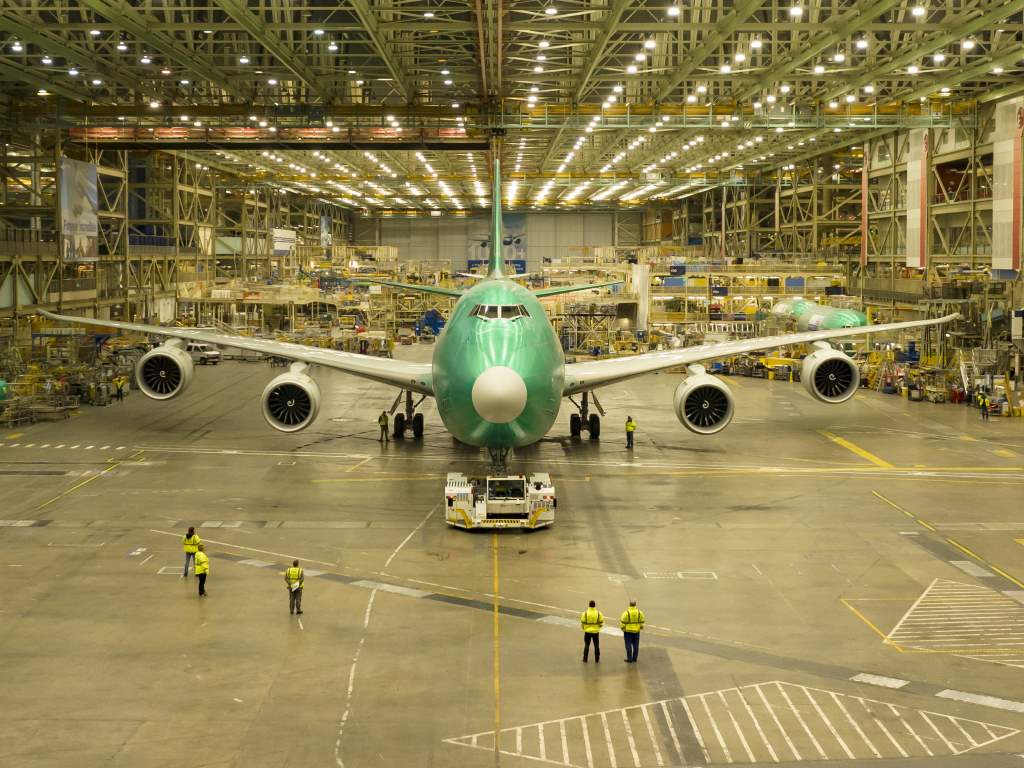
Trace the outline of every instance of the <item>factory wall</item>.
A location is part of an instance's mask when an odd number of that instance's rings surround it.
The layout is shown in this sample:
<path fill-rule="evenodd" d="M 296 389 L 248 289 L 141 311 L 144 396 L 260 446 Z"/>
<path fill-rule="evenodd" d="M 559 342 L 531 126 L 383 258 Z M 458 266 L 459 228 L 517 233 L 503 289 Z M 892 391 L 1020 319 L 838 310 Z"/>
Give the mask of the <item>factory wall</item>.
<path fill-rule="evenodd" d="M 465 269 L 470 248 L 488 236 L 489 218 L 482 216 L 469 218 L 446 217 L 413 219 L 380 219 L 356 218 L 354 224 L 355 243 L 363 245 L 393 245 L 399 249 L 399 258 L 404 261 L 446 262 L 453 270 Z M 612 214 L 607 212 L 557 214 L 531 213 L 506 215 L 505 235 L 520 231 L 524 236 L 528 270 L 540 269 L 546 260 L 563 258 L 583 246 L 613 245 L 615 221 Z M 632 212 L 623 215 L 640 215 Z"/>

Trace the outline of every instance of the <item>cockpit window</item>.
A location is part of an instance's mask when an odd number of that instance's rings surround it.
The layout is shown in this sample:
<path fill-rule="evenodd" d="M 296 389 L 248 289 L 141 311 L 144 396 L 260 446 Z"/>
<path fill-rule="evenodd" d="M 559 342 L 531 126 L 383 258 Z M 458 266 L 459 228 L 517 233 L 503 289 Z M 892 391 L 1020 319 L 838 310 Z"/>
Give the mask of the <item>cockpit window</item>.
<path fill-rule="evenodd" d="M 471 311 L 470 316 L 481 317 L 487 319 L 503 319 L 514 320 L 520 317 L 527 317 L 530 315 L 524 305 L 478 305 Z"/>

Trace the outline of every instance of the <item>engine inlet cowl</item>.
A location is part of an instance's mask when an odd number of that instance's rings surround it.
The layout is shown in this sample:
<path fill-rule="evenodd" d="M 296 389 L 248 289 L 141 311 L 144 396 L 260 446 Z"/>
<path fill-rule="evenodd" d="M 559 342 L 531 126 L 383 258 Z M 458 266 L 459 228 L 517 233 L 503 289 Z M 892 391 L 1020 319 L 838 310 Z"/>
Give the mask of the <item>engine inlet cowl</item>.
<path fill-rule="evenodd" d="M 705 435 L 715 434 L 725 428 L 731 422 L 734 412 L 734 401 L 731 393 L 725 383 L 713 376 L 703 373 L 685 378 L 677 388 L 674 395 L 674 410 L 678 419 L 686 428 L 695 433 Z"/>
<path fill-rule="evenodd" d="M 189 354 L 177 346 L 165 344 L 152 350 L 139 359 L 135 370 L 137 386 L 144 395 L 154 400 L 168 400 L 182 393 L 191 382 L 194 371 L 193 362 Z"/>
<path fill-rule="evenodd" d="M 317 417 L 321 400 L 320 389 L 314 380 L 305 374 L 290 371 L 275 378 L 266 387 L 261 397 L 264 419 L 274 428 L 283 432 L 297 432 L 309 426 Z"/>
<path fill-rule="evenodd" d="M 849 400 L 856 392 L 860 382 L 859 369 L 855 362 L 844 353 L 834 349 L 821 349 L 804 358 L 801 370 L 801 382 L 810 395 L 821 402 L 836 404 Z"/>

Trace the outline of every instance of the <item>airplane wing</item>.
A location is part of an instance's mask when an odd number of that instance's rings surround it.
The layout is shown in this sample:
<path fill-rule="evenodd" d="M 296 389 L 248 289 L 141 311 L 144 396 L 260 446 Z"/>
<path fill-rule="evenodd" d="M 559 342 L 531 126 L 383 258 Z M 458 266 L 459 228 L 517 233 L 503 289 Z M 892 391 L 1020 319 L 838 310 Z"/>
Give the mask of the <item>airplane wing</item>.
<path fill-rule="evenodd" d="M 617 280 L 615 281 L 605 282 L 593 284 L 586 284 L 566 286 L 552 287 L 538 289 L 531 291 L 539 298 L 574 292 L 591 290 L 609 286 L 621 284 L 623 281 Z"/>
<path fill-rule="evenodd" d="M 463 291 L 459 289 L 452 289 L 429 285 L 404 283 L 382 279 L 363 277 L 354 277 L 351 282 L 365 282 L 384 285 L 405 290 L 422 292 L 454 297 L 462 297 Z"/>
<path fill-rule="evenodd" d="M 643 354 L 635 356 L 566 364 L 564 394 L 568 395 L 589 390 L 652 372 L 714 359 L 781 347 L 790 344 L 809 343 L 845 337 L 887 332 L 943 324 L 959 318 L 960 314 L 952 314 L 942 318 L 798 333 L 714 343 L 685 348 Z"/>
<path fill-rule="evenodd" d="M 225 347 L 248 350 L 295 361 L 340 370 L 353 375 L 432 396 L 432 368 L 430 363 L 417 363 L 306 346 L 298 344 L 216 333 L 197 329 L 165 327 L 62 315 L 39 310 L 40 314 L 54 320 L 90 326 L 96 326 L 159 336 L 203 342 Z"/>

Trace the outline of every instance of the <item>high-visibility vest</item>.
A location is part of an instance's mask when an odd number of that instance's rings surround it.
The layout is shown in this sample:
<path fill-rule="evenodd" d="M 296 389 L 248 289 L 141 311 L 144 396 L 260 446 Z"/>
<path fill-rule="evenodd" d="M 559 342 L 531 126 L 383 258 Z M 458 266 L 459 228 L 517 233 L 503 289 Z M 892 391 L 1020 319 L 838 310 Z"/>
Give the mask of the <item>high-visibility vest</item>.
<path fill-rule="evenodd" d="M 197 552 L 195 560 L 195 575 L 205 574 L 209 572 L 209 559 L 205 552 Z"/>
<path fill-rule="evenodd" d="M 626 432 L 635 432 L 636 428 L 636 422 L 632 420 L 627 421 L 625 426 Z"/>
<path fill-rule="evenodd" d="M 604 622 L 604 618 L 600 611 L 595 608 L 587 608 L 581 615 L 580 622 L 585 633 L 593 633 L 595 634 L 600 632 Z"/>
<path fill-rule="evenodd" d="M 303 588 L 304 584 L 304 578 L 302 568 L 293 566 L 288 568 L 285 573 L 285 576 L 289 586 L 298 581 L 299 588 Z"/>
<path fill-rule="evenodd" d="M 645 618 L 643 613 L 638 607 L 630 606 L 623 613 L 620 619 L 620 627 L 623 632 L 640 632 L 644 627 Z"/>
<path fill-rule="evenodd" d="M 198 546 L 201 540 L 197 533 L 192 536 L 183 536 L 182 540 L 184 552 L 194 554 L 198 552 Z"/>
<path fill-rule="evenodd" d="M 388 418 L 386 414 L 382 414 L 378 419 L 378 425 L 385 428 L 388 424 Z"/>

